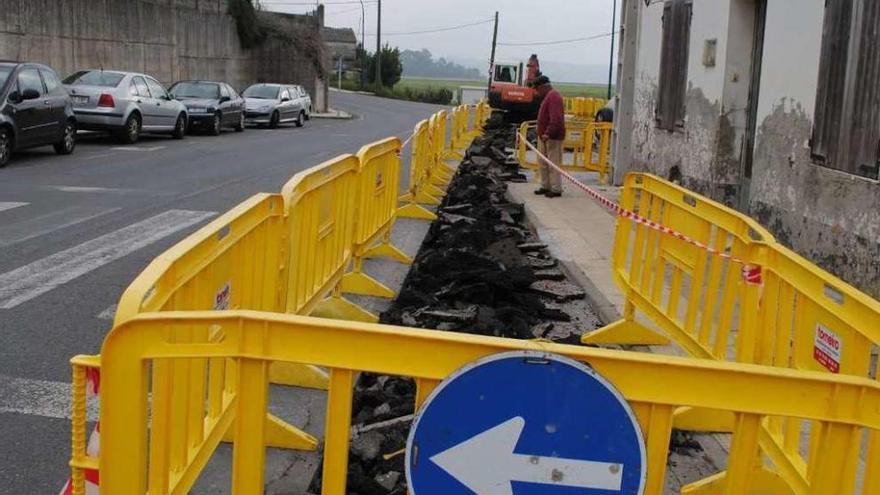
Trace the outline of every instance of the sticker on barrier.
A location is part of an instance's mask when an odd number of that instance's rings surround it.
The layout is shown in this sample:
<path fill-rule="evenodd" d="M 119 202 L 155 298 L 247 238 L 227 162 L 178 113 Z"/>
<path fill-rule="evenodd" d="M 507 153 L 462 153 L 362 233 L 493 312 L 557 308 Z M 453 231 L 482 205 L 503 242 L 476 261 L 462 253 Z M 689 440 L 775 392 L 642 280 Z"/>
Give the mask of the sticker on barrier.
<path fill-rule="evenodd" d="M 414 495 L 434 495 L 471 492 L 481 495 L 524 495 L 568 492 L 638 495 L 643 494 L 646 476 L 645 443 L 635 416 L 629 405 L 612 385 L 590 368 L 573 360 L 556 355 L 531 351 L 516 351 L 487 357 L 466 366 L 451 375 L 428 397 L 411 430 L 406 449 L 406 472 L 408 485 Z"/>
<path fill-rule="evenodd" d="M 815 330 L 815 334 L 813 356 L 815 360 L 831 372 L 836 373 L 840 373 L 840 368 L 842 349 L 842 339 L 833 331 L 821 324 L 817 324 Z"/>

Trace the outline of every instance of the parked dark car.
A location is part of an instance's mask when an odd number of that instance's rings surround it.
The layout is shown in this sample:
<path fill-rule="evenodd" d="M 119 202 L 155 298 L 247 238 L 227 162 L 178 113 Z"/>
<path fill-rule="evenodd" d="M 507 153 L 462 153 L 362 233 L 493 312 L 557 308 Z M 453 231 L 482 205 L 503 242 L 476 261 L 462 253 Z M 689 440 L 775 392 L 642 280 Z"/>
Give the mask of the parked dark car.
<path fill-rule="evenodd" d="M 213 135 L 219 135 L 223 127 L 233 128 L 237 132 L 243 132 L 245 127 L 244 99 L 229 85 L 223 82 L 201 81 L 181 81 L 174 84 L 169 90 L 173 97 L 187 106 L 190 130 L 201 129 L 206 130 Z"/>
<path fill-rule="evenodd" d="M 57 154 L 69 154 L 74 151 L 77 126 L 70 98 L 57 75 L 51 68 L 41 64 L 8 62 L 0 64 L 0 167 L 6 166 L 14 151 L 37 146 L 53 145 Z"/>

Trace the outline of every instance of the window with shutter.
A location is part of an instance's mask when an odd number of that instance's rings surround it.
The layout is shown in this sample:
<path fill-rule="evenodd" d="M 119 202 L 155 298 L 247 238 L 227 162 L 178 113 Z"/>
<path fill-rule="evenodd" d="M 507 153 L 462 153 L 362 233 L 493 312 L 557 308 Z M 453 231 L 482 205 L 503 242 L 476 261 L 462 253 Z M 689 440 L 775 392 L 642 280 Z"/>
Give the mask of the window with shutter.
<path fill-rule="evenodd" d="M 655 118 L 658 127 L 671 131 L 683 127 L 684 123 L 689 50 L 689 44 L 692 10 L 692 0 L 667 0 L 664 4 L 664 10 L 662 21 L 661 65 L 658 81 L 658 92 L 655 110 Z"/>
<path fill-rule="evenodd" d="M 811 148 L 813 160 L 820 165 L 857 175 L 877 179 L 880 156 L 880 51 L 875 48 L 880 45 L 880 3 L 875 0 L 827 0 L 825 15 Z"/>

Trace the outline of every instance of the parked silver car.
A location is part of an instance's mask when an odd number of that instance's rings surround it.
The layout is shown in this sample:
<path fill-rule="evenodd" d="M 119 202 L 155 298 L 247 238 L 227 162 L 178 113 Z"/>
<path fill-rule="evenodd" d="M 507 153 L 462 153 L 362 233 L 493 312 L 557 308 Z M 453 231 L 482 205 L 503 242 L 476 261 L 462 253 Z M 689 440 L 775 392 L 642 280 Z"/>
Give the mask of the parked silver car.
<path fill-rule="evenodd" d="M 293 98 L 289 87 L 281 84 L 256 84 L 247 88 L 241 95 L 245 97 L 246 112 L 246 123 L 274 128 L 281 123 L 294 122 L 301 127 L 304 123 L 306 116 L 305 111 L 302 107 L 302 101 Z"/>
<path fill-rule="evenodd" d="M 187 111 L 183 103 L 175 100 L 156 79 L 144 74 L 118 71 L 96 70 L 83 70 L 75 73 L 66 78 L 63 82 L 71 97 L 79 129 L 90 130 L 108 130 L 117 134 L 122 141 L 128 144 L 136 143 L 142 132 L 169 133 L 176 139 L 183 139 L 186 133 L 187 121 Z"/>
<path fill-rule="evenodd" d="M 289 87 L 292 98 L 296 100 L 305 113 L 304 116 L 304 120 L 306 121 L 310 120 L 312 111 L 312 101 L 308 92 L 300 85 L 294 85 Z"/>

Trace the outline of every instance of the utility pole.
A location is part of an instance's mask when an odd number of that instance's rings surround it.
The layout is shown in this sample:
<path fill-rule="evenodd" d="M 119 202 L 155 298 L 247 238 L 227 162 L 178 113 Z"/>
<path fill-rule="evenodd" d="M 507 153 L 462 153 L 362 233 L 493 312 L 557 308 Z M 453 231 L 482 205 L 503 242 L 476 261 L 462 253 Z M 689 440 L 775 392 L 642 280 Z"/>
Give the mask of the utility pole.
<path fill-rule="evenodd" d="M 365 33 L 365 6 L 363 0 L 360 0 L 362 15 L 360 25 L 360 34 L 361 32 L 360 43 L 361 53 L 359 54 L 360 62 L 360 88 L 363 89 L 366 85 L 366 56 Z"/>
<path fill-rule="evenodd" d="M 375 84 L 377 89 L 382 87 L 381 72 L 381 19 L 382 15 L 381 6 L 381 0 L 378 0 L 377 30 L 377 45 L 375 57 Z"/>
<path fill-rule="evenodd" d="M 609 70 L 607 94 L 607 99 L 610 100 L 612 95 L 612 86 L 614 53 L 616 32 L 617 31 L 616 20 L 616 8 L 617 0 L 612 0 L 613 8 L 611 38 L 611 44 L 609 62 Z"/>
<path fill-rule="evenodd" d="M 491 91 L 492 73 L 494 70 L 495 59 L 497 42 L 499 19 L 499 12 L 496 10 L 494 20 L 494 27 L 492 44 L 491 51 L 488 84 L 489 91 Z"/>

